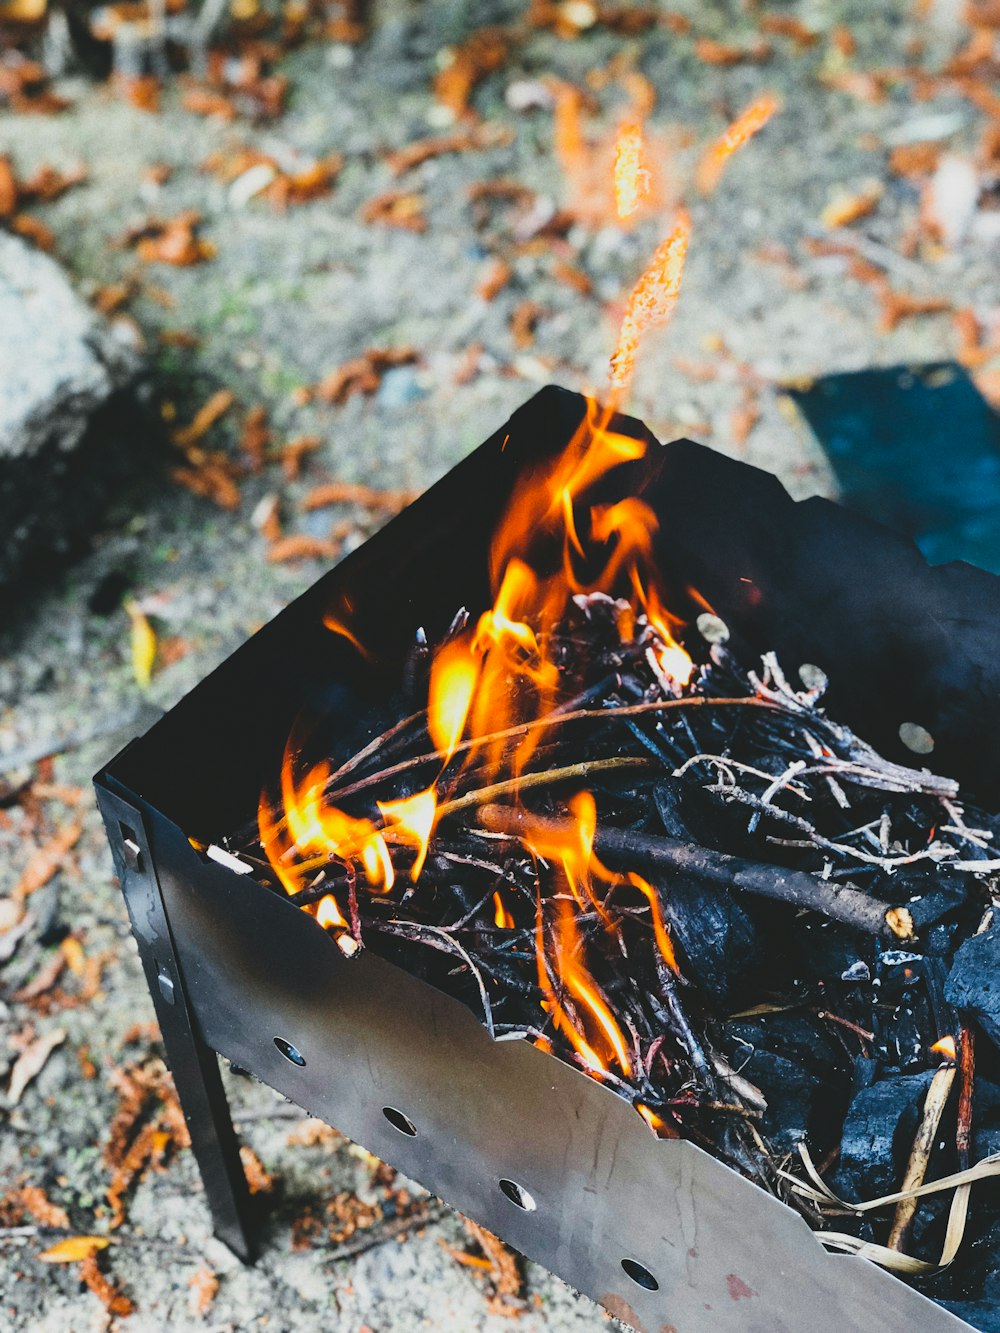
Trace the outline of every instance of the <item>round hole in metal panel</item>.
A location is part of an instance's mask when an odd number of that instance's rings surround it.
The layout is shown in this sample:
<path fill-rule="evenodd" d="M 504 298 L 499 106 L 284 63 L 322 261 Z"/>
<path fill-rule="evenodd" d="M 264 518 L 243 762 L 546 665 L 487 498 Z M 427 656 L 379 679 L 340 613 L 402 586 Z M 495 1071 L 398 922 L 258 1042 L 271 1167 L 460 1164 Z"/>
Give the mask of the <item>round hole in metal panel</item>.
<path fill-rule="evenodd" d="M 535 1211 L 537 1205 L 532 1195 L 524 1188 L 512 1180 L 504 1178 L 499 1181 L 499 1187 L 503 1194 L 516 1206 L 525 1211 Z"/>
<path fill-rule="evenodd" d="M 417 1135 L 417 1129 L 411 1120 L 402 1112 L 395 1108 L 387 1106 L 382 1108 L 382 1113 L 388 1121 L 398 1132 L 411 1137 Z"/>
<path fill-rule="evenodd" d="M 628 1258 L 622 1258 L 621 1263 L 622 1269 L 631 1280 L 639 1286 L 650 1291 L 655 1291 L 659 1289 L 659 1282 L 647 1268 L 635 1260 Z"/>
<path fill-rule="evenodd" d="M 306 1065 L 306 1060 L 295 1046 L 282 1037 L 274 1037 L 273 1040 L 276 1047 L 282 1056 L 290 1062 L 297 1066 L 301 1067 Z"/>

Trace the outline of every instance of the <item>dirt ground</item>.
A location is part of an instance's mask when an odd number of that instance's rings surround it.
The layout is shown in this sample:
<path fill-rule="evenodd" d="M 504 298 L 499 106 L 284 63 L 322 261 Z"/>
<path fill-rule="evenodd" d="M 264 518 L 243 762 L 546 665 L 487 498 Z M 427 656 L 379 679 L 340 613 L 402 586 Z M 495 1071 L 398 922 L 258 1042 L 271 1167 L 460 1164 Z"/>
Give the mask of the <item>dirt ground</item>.
<path fill-rule="evenodd" d="M 406 1187 L 354 1146 L 293 1121 L 268 1089 L 226 1074 L 241 1133 L 274 1181 L 260 1262 L 245 1270 L 212 1238 L 193 1159 L 178 1143 L 158 1072 L 153 1015 L 88 784 L 90 773 L 382 520 L 384 508 L 303 508 L 310 488 L 331 479 L 402 491 L 425 488 L 492 431 L 543 382 L 601 389 L 623 301 L 683 194 L 692 210 L 692 243 L 682 296 L 670 329 L 647 338 L 629 406 L 661 436 L 685 434 L 778 473 L 796 496 L 832 490 L 824 459 L 782 394 L 782 384 L 830 371 L 965 355 L 978 334 L 977 370 L 996 381 L 1000 270 L 988 209 L 937 232 L 926 220 L 930 173 L 889 171 L 891 150 L 920 142 L 980 169 L 985 112 L 955 80 L 917 80 L 912 69 L 940 70 L 970 36 L 951 0 L 918 19 L 910 1 L 810 0 L 777 8 L 678 0 L 639 36 L 600 21 L 571 36 L 522 25 L 524 4 L 378 3 L 369 37 L 356 46 L 312 39 L 279 60 L 290 86 L 286 113 L 262 125 L 191 114 L 173 83 L 155 115 L 78 76 L 57 81 L 72 107 L 58 116 L 0 113 L 0 147 L 25 177 L 43 163 L 87 166 L 87 181 L 33 212 L 53 231 L 56 253 L 86 296 L 109 303 L 109 284 L 128 284 L 118 315 L 123 335 L 143 342 L 166 429 L 177 431 L 219 390 L 234 401 L 200 441 L 164 445 L 165 467 L 116 505 L 89 554 L 41 586 L 24 587 L 0 637 L 0 889 L 14 902 L 27 874 L 44 881 L 27 898 L 32 924 L 2 965 L 0 1072 L 43 1038 L 58 1039 L 39 1074 L 0 1111 L 0 1326 L 21 1330 L 345 1330 L 506 1330 L 511 1319 L 488 1309 L 485 1271 L 454 1259 L 473 1244 L 454 1214 L 342 1260 L 337 1248 L 380 1230 Z M 655 92 L 648 139 L 665 175 L 662 206 L 629 231 L 593 215 L 596 188 L 581 193 L 553 150 L 550 74 L 588 91 L 587 134 L 606 143 L 632 98 Z M 453 128 L 431 82 L 474 28 L 487 23 L 518 27 L 504 59 L 471 95 L 479 124 L 507 134 L 495 145 L 435 157 L 395 178 L 386 153 Z M 333 191 L 283 210 L 202 168 L 212 153 L 225 165 L 246 145 L 278 160 L 343 155 Z M 716 193 L 703 199 L 687 185 L 700 154 L 735 113 L 768 89 L 784 108 L 731 162 Z M 122 236 L 153 213 L 164 219 L 195 208 L 215 256 L 188 267 L 144 261 Z M 521 1330 L 598 1330 L 608 1316 L 529 1263 Z M 78 1233 L 112 1237 L 99 1261 L 136 1310 L 116 1315 L 82 1282 L 80 1263 L 41 1263 L 42 1251 Z M 339 405 L 301 391 L 368 349 L 413 348 L 414 358 Z M 365 221 L 365 204 L 386 190 L 403 190 L 402 215 L 424 217 L 422 231 Z M 271 435 L 260 468 L 245 440 L 246 414 L 264 406 Z M 151 1123 L 158 1135 L 130 1182 L 121 1142 Z M 276 561 L 275 515 L 285 534 L 312 537 L 316 556 Z M 157 636 L 157 658 L 147 686 L 132 635 L 138 616 Z M 281 460 L 284 444 L 317 436 L 297 478 Z M 477 184 L 514 182 L 514 200 L 469 200 Z M 942 300 L 936 314 L 892 306 L 897 294 Z M 491 300 L 481 290 L 499 256 L 511 278 Z M 827 207 L 842 196 L 865 213 L 839 227 Z M 117 1170 L 125 1182 L 120 1226 L 107 1196 Z M 211 494 L 198 497 L 169 473 L 180 468 Z M 709 42 L 733 45 L 755 58 L 722 58 Z M 223 459 L 232 497 L 202 455 Z M 43 1189 L 54 1214 L 24 1189 Z M 801 26 L 762 23 L 771 13 Z"/>

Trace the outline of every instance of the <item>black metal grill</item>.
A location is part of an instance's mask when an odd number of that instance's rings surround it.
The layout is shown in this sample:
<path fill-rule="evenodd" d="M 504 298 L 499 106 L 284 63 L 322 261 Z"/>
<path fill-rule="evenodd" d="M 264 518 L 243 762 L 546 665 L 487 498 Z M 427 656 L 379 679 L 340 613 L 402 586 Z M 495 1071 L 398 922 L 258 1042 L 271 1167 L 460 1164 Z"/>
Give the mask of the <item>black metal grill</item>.
<path fill-rule="evenodd" d="M 829 1256 L 798 1216 L 687 1141 L 657 1141 L 627 1103 L 577 1070 L 529 1044 L 494 1043 L 469 1009 L 370 950 L 349 961 L 312 918 L 253 880 L 202 856 L 188 838 L 212 838 L 242 823 L 276 770 L 292 723 L 305 714 L 358 743 L 379 730 L 417 625 L 439 632 L 459 605 L 486 606 L 489 536 L 522 469 L 561 450 L 584 415 L 581 397 L 552 387 L 538 394 L 473 455 L 276 618 L 96 777 L 98 798 L 218 1235 L 244 1260 L 253 1256 L 251 1208 L 215 1054 L 220 1053 L 409 1175 L 640 1330 L 780 1330 L 961 1329 L 967 1326 L 863 1259 Z M 696 587 L 728 624 L 738 653 L 774 649 L 786 663 L 817 662 L 830 676 L 829 708 L 892 758 L 907 762 L 898 726 L 917 721 L 935 737 L 934 767 L 967 783 L 995 807 L 1000 799 L 1000 580 L 962 564 L 930 569 L 908 541 L 820 499 L 794 503 L 773 477 L 684 440 L 650 449 L 643 463 L 616 470 L 616 484 L 640 490 L 662 517 L 657 556 L 668 592 Z M 363 662 L 323 624 L 324 611 L 347 605 L 374 662 Z M 650 439 L 640 423 L 620 418 L 615 428 Z"/>

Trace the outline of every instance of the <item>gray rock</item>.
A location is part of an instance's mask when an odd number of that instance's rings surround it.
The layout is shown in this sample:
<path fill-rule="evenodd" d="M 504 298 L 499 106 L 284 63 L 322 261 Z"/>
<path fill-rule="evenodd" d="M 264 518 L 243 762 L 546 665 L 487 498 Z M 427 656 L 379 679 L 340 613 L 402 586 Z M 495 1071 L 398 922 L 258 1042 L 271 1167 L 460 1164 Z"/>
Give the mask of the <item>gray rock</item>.
<path fill-rule="evenodd" d="M 42 565 L 70 549 L 88 532 L 107 500 L 134 469 L 137 462 L 127 437 L 136 423 L 131 391 L 139 366 L 139 357 L 115 337 L 114 330 L 81 300 L 56 261 L 16 237 L 0 232 L 0 559 L 0 590 L 30 565 Z"/>

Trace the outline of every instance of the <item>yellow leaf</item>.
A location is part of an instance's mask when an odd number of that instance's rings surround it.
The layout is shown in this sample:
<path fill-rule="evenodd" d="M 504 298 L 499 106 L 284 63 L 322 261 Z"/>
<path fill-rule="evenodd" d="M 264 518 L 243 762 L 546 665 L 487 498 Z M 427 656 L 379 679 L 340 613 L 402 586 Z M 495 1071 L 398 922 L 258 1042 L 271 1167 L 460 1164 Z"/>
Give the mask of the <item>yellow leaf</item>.
<path fill-rule="evenodd" d="M 81 942 L 73 936 L 67 936 L 61 943 L 60 948 L 72 973 L 76 976 L 83 976 L 85 969 L 85 955 Z"/>
<path fill-rule="evenodd" d="M 149 686 L 157 650 L 156 635 L 148 619 L 134 603 L 127 603 L 126 608 L 131 621 L 131 655 L 133 674 L 140 687 L 145 688 Z"/>
<path fill-rule="evenodd" d="M 0 0 L 0 21 L 26 23 L 34 23 L 40 21 L 45 15 L 47 7 L 47 0 Z"/>
<path fill-rule="evenodd" d="M 81 1261 L 88 1258 L 93 1252 L 106 1248 L 110 1243 L 109 1238 L 92 1235 L 78 1235 L 66 1239 L 54 1245 L 37 1256 L 41 1261 L 49 1263 L 67 1263 Z"/>

